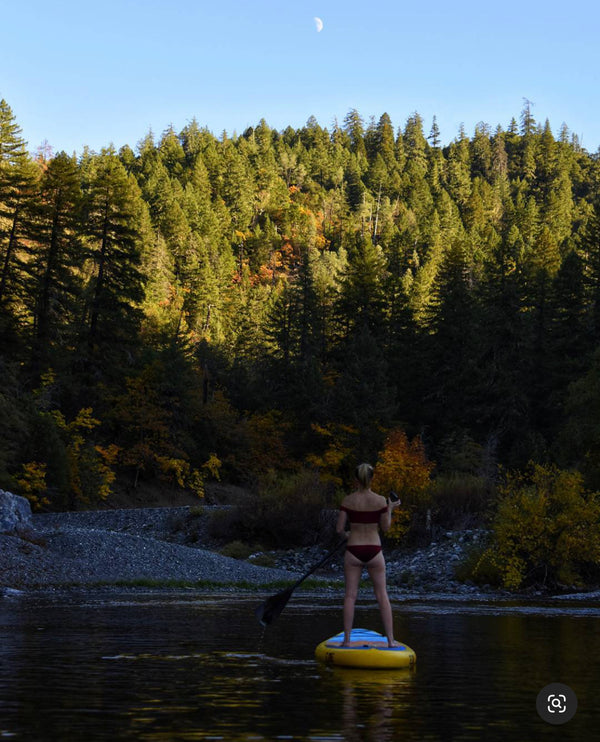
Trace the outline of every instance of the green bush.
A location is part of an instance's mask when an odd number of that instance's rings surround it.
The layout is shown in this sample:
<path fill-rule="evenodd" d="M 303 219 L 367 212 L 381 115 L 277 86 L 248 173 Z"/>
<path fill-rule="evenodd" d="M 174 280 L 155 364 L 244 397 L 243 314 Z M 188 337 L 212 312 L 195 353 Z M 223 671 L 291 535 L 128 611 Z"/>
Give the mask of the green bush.
<path fill-rule="evenodd" d="M 322 511 L 328 504 L 327 488 L 320 480 L 316 472 L 306 469 L 294 474 L 269 472 L 261 479 L 256 489 L 240 497 L 231 508 L 214 514 L 210 526 L 211 536 L 250 543 L 261 543 L 274 548 L 287 548 L 314 544 L 321 540 L 327 527 L 322 521 Z"/>
<path fill-rule="evenodd" d="M 253 549 L 248 545 L 239 540 L 236 540 L 231 542 L 221 549 L 220 553 L 224 556 L 236 559 L 245 560 L 253 553 Z"/>
<path fill-rule="evenodd" d="M 514 589 L 535 584 L 553 587 L 561 585 L 582 585 L 598 576 L 600 568 L 600 493 L 585 492 L 582 475 L 578 472 L 561 470 L 556 468 L 534 465 L 528 473 L 508 475 L 505 485 L 500 488 L 500 498 L 493 526 L 492 542 L 473 569 L 473 578 L 480 582 L 485 573 L 497 572 L 504 587 Z"/>

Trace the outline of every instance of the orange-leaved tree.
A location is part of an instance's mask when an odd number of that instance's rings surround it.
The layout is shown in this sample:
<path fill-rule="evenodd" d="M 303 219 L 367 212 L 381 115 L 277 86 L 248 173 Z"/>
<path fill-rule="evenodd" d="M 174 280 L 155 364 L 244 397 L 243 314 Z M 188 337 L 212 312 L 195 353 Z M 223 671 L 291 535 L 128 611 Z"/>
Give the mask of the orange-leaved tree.
<path fill-rule="evenodd" d="M 424 515 L 430 506 L 430 495 L 431 473 L 435 464 L 427 459 L 424 445 L 419 435 L 410 440 L 402 429 L 394 429 L 387 436 L 383 450 L 379 453 L 372 486 L 374 490 L 387 497 L 392 489 L 402 498 L 402 506 L 396 509 L 388 537 L 397 542 L 407 534 L 412 525 Z"/>

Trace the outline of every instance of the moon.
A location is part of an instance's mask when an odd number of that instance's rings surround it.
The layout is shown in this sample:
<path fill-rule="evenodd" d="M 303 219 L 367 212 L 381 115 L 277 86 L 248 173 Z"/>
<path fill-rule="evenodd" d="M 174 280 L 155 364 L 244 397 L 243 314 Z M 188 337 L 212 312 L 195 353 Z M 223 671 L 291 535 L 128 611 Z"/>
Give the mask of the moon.
<path fill-rule="evenodd" d="M 322 19 L 318 17 L 314 17 L 314 21 L 316 28 L 316 32 L 321 32 L 323 29 L 323 23 Z"/>

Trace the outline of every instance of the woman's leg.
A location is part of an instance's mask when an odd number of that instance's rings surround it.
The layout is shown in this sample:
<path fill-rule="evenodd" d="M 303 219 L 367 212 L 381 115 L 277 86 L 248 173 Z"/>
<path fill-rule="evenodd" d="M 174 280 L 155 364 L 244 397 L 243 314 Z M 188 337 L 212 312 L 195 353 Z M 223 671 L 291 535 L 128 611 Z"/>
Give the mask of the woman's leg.
<path fill-rule="evenodd" d="M 375 596 L 379 605 L 384 631 L 388 641 L 388 646 L 396 646 L 399 644 L 394 640 L 393 633 L 393 621 L 391 605 L 387 594 L 385 562 L 382 551 L 371 560 L 366 565 L 374 587 Z"/>
<path fill-rule="evenodd" d="M 343 609 L 344 646 L 349 643 L 352 629 L 355 607 L 361 575 L 364 564 L 346 549 L 344 562 L 345 582 L 345 593 Z"/>

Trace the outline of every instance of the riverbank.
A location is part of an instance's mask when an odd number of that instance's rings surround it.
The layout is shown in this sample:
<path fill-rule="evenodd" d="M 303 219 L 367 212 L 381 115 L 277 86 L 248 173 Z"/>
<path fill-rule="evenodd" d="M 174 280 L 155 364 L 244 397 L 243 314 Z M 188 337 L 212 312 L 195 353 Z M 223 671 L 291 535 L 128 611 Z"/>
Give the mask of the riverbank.
<path fill-rule="evenodd" d="M 170 588 L 275 590 L 304 574 L 327 553 L 329 545 L 318 545 L 297 549 L 257 552 L 238 559 L 218 552 L 224 547 L 210 535 L 210 521 L 216 506 L 136 508 L 31 515 L 30 527 L 17 533 L 0 535 L 0 586 L 9 589 L 53 589 L 79 587 L 131 587 Z M 472 599 L 483 597 L 510 597 L 509 593 L 462 583 L 455 577 L 455 569 L 470 548 L 477 545 L 485 536 L 484 532 L 473 529 L 441 533 L 436 540 L 424 548 L 407 551 L 384 548 L 390 593 L 399 597 L 432 595 Z M 343 551 L 340 551 L 310 582 L 311 589 L 337 593 L 343 590 Z"/>
<path fill-rule="evenodd" d="M 31 516 L 31 527 L 17 534 L 0 536 L 0 585 L 11 588 L 107 585 L 215 585 L 265 585 L 293 581 L 306 572 L 327 553 L 328 545 L 273 551 L 259 551 L 239 559 L 218 552 L 225 546 L 211 537 L 210 522 L 216 507 L 187 507 L 143 508 L 40 514 Z M 476 531 L 457 534 L 445 534 L 441 542 L 409 553 L 386 550 L 389 585 L 399 590 L 466 593 L 478 592 L 474 586 L 463 585 L 454 578 L 454 567 L 468 545 L 479 537 Z M 326 584 L 341 587 L 343 580 L 343 550 L 314 576 Z"/>

